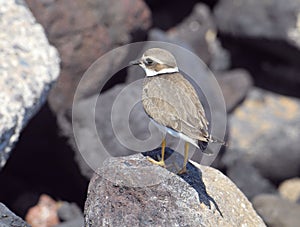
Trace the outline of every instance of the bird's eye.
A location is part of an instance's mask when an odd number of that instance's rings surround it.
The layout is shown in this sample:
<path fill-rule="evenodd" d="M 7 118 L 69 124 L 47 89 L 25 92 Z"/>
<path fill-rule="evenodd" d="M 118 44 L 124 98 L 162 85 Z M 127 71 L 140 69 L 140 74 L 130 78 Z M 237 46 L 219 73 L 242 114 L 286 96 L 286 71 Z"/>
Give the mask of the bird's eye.
<path fill-rule="evenodd" d="M 146 58 L 145 60 L 145 64 L 147 65 L 151 65 L 155 62 L 150 58 Z"/>

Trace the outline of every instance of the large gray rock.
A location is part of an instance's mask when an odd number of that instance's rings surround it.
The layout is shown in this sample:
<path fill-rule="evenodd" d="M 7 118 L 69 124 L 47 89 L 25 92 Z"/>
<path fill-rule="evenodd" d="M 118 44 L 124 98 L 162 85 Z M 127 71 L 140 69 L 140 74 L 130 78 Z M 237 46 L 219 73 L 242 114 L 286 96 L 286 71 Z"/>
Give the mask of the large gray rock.
<path fill-rule="evenodd" d="M 230 34 L 234 36 L 258 38 L 264 38 L 272 40 L 283 40 L 300 49 L 300 34 L 299 25 L 300 15 L 299 17 L 300 9 L 300 2 L 297 0 L 288 0 L 284 1 L 278 0 L 263 1 L 257 0 L 241 0 L 237 1 L 229 0 L 220 0 L 216 7 L 214 12 L 217 24 L 219 28 L 222 32 Z"/>
<path fill-rule="evenodd" d="M 285 1 L 277 0 L 270 0 L 266 1 L 256 0 L 220 0 L 214 10 L 217 25 L 221 34 L 226 37 L 227 48 L 231 48 L 232 60 L 238 66 L 251 68 L 255 74 L 256 83 L 266 88 L 282 92 L 292 95 L 299 96 L 300 76 L 299 78 L 300 56 L 300 31 L 299 27 L 300 17 L 300 0 L 289 0 Z"/>
<path fill-rule="evenodd" d="M 7 0 L 0 3 L 0 25 L 1 29 L 0 34 L 0 98 L 1 102 L 0 109 L 0 169 L 3 167 L 13 146 L 18 139 L 22 129 L 33 115 L 37 112 L 46 99 L 49 91 L 59 74 L 59 58 L 57 52 L 48 42 L 43 29 L 35 20 L 23 1 Z"/>
<path fill-rule="evenodd" d="M 231 126 L 230 130 L 231 140 L 228 149 L 231 151 L 225 154 L 226 166 L 231 165 L 232 161 L 238 158 L 242 159 L 254 165 L 263 176 L 275 182 L 279 182 L 285 179 L 298 176 L 300 169 L 299 163 L 300 157 L 299 147 L 300 133 L 300 100 L 276 94 L 258 89 L 253 89 L 249 94 L 247 98 L 231 115 L 229 121 Z"/>
<path fill-rule="evenodd" d="M 30 227 L 30 225 L 28 224 L 23 220 L 19 217 L 17 216 L 7 208 L 4 204 L 0 203 L 0 227 Z"/>
<path fill-rule="evenodd" d="M 109 159 L 104 167 L 96 172 L 90 182 L 88 191 L 88 195 L 85 206 L 85 226 L 266 226 L 254 210 L 251 204 L 241 192 L 228 178 L 218 171 L 210 167 L 201 166 L 196 164 L 188 164 L 188 173 L 180 176 L 156 165 L 151 164 L 146 158 L 139 154 L 132 156 Z M 182 156 L 179 156 L 176 160 L 182 160 Z"/>
<path fill-rule="evenodd" d="M 257 211 L 262 217 L 268 226 L 273 227 L 294 227 L 299 226 L 300 220 L 300 205 L 284 199 L 278 196 L 274 195 L 263 194 L 254 198 L 253 205 Z"/>

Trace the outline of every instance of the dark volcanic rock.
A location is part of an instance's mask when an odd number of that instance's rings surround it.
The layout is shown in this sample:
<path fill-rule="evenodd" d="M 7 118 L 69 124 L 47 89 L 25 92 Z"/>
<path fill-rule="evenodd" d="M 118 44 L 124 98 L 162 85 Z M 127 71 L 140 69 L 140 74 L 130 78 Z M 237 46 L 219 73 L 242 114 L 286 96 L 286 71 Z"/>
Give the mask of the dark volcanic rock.
<path fill-rule="evenodd" d="M 300 40 L 299 22 L 300 2 L 296 0 L 289 0 L 285 1 L 277 0 L 264 1 L 256 0 L 242 0 L 238 1 L 226 0 L 220 0 L 215 9 L 214 13 L 218 27 L 222 32 L 231 34 L 235 36 L 245 36 L 257 38 L 263 38 L 277 40 L 283 40 L 300 49 Z"/>
<path fill-rule="evenodd" d="M 217 37 L 217 31 L 215 23 L 213 17 L 209 8 L 203 4 L 199 3 L 194 6 L 192 13 L 179 24 L 168 31 L 168 36 L 170 40 L 181 40 L 188 44 L 197 55 L 207 64 L 214 70 L 223 70 L 228 68 L 230 63 L 229 55 L 222 47 Z"/>
<path fill-rule="evenodd" d="M 98 170 L 94 175 L 90 183 L 85 208 L 85 226 L 201 226 L 265 226 L 260 218 L 253 209 L 252 206 L 246 198 L 228 178 L 213 168 L 188 164 L 188 174 L 178 176 L 161 167 L 151 164 L 146 158 L 140 155 L 131 156 L 120 158 L 111 158 L 102 169 Z"/>
<path fill-rule="evenodd" d="M 8 209 L 4 204 L 0 203 L 0 226 L 3 227 L 30 227 L 30 225 L 28 224 L 19 217 L 17 216 Z"/>
<path fill-rule="evenodd" d="M 277 183 L 285 179 L 291 178 L 299 175 L 300 169 L 299 163 L 300 157 L 299 147 L 300 133 L 299 124 L 300 126 L 300 103 L 297 99 L 275 94 L 258 89 L 253 89 L 249 94 L 247 99 L 234 111 L 230 117 L 230 127 L 231 142 L 229 148 L 233 152 L 228 152 L 228 156 L 238 156 L 238 152 L 249 162 L 253 164 L 263 176 Z"/>
<path fill-rule="evenodd" d="M 79 0 L 51 1 L 27 0 L 30 7 L 39 22 L 43 25 L 47 32 L 49 39 L 59 50 L 62 60 L 62 71 L 59 80 L 50 95 L 49 101 L 52 108 L 55 112 L 60 112 L 70 108 L 73 100 L 73 96 L 77 85 L 83 74 L 94 61 L 108 51 L 121 45 L 140 39 L 136 35 L 141 35 L 150 25 L 150 13 L 147 7 L 142 0 L 115 0 L 111 1 L 107 0 L 100 0 L 83 1 Z M 91 95 L 96 93 L 100 82 L 106 79 L 106 73 L 109 69 L 109 63 L 101 69 L 99 74 L 95 74 L 83 88 L 79 91 L 81 96 Z M 110 59 L 110 64 L 118 64 L 122 61 L 126 54 L 126 52 L 114 59 Z"/>
<path fill-rule="evenodd" d="M 242 0 L 238 1 L 226 0 L 220 0 L 214 11 L 216 22 L 220 31 L 224 36 L 224 45 L 231 49 L 232 57 L 232 61 L 239 67 L 246 67 L 252 70 L 257 84 L 266 88 L 292 95 L 300 96 L 299 90 L 300 82 L 299 76 L 300 56 L 300 33 L 299 24 L 300 2 L 297 0 L 289 0 L 285 1 L 277 0 L 264 1 L 258 0 Z"/>
<path fill-rule="evenodd" d="M 261 216 L 268 226 L 273 227 L 294 227 L 299 226 L 300 220 L 300 205 L 289 201 L 275 195 L 270 195 L 266 194 L 264 195 L 260 195 L 254 198 L 253 203 L 254 207 Z"/>

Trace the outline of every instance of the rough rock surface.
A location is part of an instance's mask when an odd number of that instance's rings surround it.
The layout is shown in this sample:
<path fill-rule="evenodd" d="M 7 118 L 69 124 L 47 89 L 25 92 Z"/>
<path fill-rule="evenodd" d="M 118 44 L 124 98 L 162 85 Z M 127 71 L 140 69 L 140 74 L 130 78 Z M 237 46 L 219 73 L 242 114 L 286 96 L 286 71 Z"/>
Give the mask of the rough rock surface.
<path fill-rule="evenodd" d="M 298 176 L 300 169 L 299 165 L 300 155 L 299 148 L 300 132 L 300 128 L 296 126 L 300 125 L 300 104 L 299 100 L 254 88 L 249 94 L 247 98 L 231 115 L 229 121 L 231 126 L 230 130 L 231 140 L 228 148 L 232 151 L 224 155 L 233 156 L 225 158 L 234 160 L 241 153 L 243 159 L 254 165 L 263 176 L 275 182 L 279 182 L 292 177 Z"/>
<path fill-rule="evenodd" d="M 300 177 L 296 178 L 289 179 L 285 181 L 280 184 L 279 189 L 280 195 L 286 199 L 287 199 L 293 202 L 297 202 L 300 198 Z"/>
<path fill-rule="evenodd" d="M 284 199 L 278 196 L 274 195 L 263 194 L 258 196 L 254 198 L 253 203 L 254 207 L 261 216 L 268 226 L 273 227 L 294 227 L 299 226 L 300 220 L 300 205 Z"/>
<path fill-rule="evenodd" d="M 55 80 L 57 79 L 59 72 L 59 58 L 56 50 L 50 46 L 42 28 L 35 20 L 26 6 L 23 1 L 7 0 L 0 3 L 0 25 L 1 29 L 0 34 L 0 98 L 1 102 L 0 109 L 0 169 L 3 167 L 15 142 L 18 140 L 20 132 L 30 119 L 40 108 L 45 101 L 48 93 Z"/>
<path fill-rule="evenodd" d="M 180 176 L 176 175 L 168 170 L 152 164 L 144 157 L 140 154 L 132 156 L 109 159 L 104 167 L 94 174 L 89 186 L 88 195 L 85 206 L 85 226 L 139 226 L 265 226 L 263 222 L 254 210 L 251 204 L 235 185 L 226 177 L 218 171 L 210 167 L 206 167 L 195 164 L 188 164 L 188 174 Z"/>
<path fill-rule="evenodd" d="M 89 66 L 98 58 L 110 50 L 119 46 L 138 40 L 143 39 L 138 36 L 144 34 L 144 32 L 151 24 L 150 12 L 145 4 L 142 0 L 95 0 L 83 1 L 79 0 L 51 1 L 27 0 L 30 7 L 37 19 L 44 27 L 48 34 L 49 40 L 56 46 L 60 53 L 62 58 L 62 71 L 59 80 L 50 94 L 49 101 L 52 109 L 56 112 L 63 112 L 71 107 L 75 90 L 80 79 Z M 86 96 L 98 93 L 98 87 L 100 82 L 106 79 L 106 74 L 109 69 L 109 64 L 119 64 L 127 54 L 123 53 L 122 55 L 110 60 L 108 64 L 101 69 L 100 73 L 96 73 L 80 91 L 80 96 Z"/>
<path fill-rule="evenodd" d="M 17 216 L 8 209 L 4 204 L 0 203 L 0 226 L 3 227 L 30 227 L 30 225 L 29 225 L 19 217 Z"/>

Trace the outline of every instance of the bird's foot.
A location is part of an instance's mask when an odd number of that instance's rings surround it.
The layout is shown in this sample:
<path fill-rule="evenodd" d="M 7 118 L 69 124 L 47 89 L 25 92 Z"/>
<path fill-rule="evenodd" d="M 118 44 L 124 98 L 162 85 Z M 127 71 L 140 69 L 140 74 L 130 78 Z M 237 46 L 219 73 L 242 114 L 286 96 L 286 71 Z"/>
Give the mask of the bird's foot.
<path fill-rule="evenodd" d="M 160 166 L 166 168 L 166 167 L 165 163 L 163 159 L 159 161 L 157 161 L 153 159 L 152 158 L 147 156 L 148 161 L 150 161 L 152 163 Z"/>

